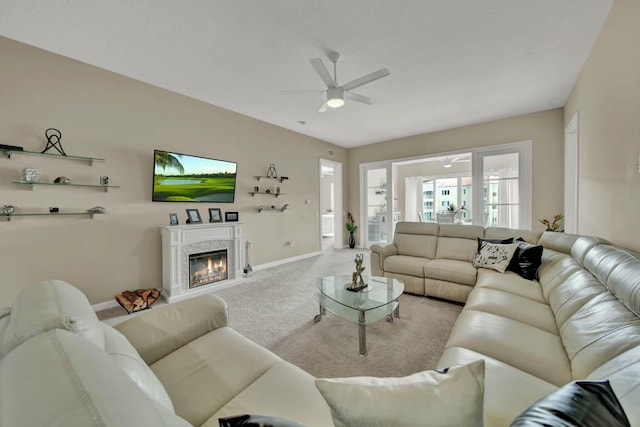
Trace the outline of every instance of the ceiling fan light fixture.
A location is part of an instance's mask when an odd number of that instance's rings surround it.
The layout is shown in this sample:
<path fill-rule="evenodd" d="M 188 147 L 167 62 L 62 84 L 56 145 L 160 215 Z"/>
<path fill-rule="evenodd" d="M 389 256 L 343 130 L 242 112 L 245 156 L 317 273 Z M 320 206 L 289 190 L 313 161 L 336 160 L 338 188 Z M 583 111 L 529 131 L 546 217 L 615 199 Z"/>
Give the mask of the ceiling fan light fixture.
<path fill-rule="evenodd" d="M 341 88 L 327 88 L 327 106 L 333 108 L 341 108 L 344 104 L 344 90 Z"/>

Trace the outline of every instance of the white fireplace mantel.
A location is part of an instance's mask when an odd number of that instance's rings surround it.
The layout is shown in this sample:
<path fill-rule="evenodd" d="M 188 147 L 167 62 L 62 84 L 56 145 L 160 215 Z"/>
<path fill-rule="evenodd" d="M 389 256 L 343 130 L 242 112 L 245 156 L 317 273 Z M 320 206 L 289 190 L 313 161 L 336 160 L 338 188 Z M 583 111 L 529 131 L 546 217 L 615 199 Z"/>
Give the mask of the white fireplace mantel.
<path fill-rule="evenodd" d="M 242 278 L 241 236 L 241 223 L 203 223 L 160 227 L 162 243 L 163 295 L 169 303 L 199 294 L 209 292 L 215 287 L 227 284 Z M 227 249 L 227 265 L 228 279 L 200 287 L 189 289 L 189 276 L 188 269 L 189 255 L 217 249 Z"/>

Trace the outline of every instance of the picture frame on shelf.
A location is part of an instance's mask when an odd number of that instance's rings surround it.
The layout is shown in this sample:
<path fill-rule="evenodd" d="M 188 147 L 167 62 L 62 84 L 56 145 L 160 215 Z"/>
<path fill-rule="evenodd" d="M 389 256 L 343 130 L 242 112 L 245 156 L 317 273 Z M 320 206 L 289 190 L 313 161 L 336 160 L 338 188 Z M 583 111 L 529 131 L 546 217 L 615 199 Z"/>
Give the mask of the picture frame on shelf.
<path fill-rule="evenodd" d="M 179 222 L 177 213 L 170 213 L 169 215 L 170 221 L 169 225 L 179 225 Z"/>
<path fill-rule="evenodd" d="M 225 222 L 238 222 L 239 220 L 239 215 L 237 211 L 228 211 L 226 212 L 225 213 Z"/>
<path fill-rule="evenodd" d="M 187 215 L 187 223 L 202 223 L 202 219 L 201 217 L 198 209 L 186 209 Z"/>
<path fill-rule="evenodd" d="M 209 222 L 212 223 L 222 222 L 222 216 L 221 209 L 217 208 L 209 208 Z"/>

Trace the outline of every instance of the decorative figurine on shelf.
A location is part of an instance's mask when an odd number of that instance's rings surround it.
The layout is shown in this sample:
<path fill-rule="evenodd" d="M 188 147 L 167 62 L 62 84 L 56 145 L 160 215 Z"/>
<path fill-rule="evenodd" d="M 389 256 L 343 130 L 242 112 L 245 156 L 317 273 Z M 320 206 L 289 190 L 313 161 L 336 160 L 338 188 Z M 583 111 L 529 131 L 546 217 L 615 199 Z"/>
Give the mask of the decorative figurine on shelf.
<path fill-rule="evenodd" d="M 360 291 L 368 286 L 364 281 L 362 276 L 362 272 L 366 269 L 362 265 L 364 259 L 364 255 L 365 254 L 361 253 L 356 255 L 354 261 L 356 265 L 356 271 L 352 275 L 352 284 L 346 289 L 355 292 Z"/>
<path fill-rule="evenodd" d="M 15 210 L 15 206 L 11 205 L 3 205 L 0 209 L 0 214 L 7 215 L 8 215 L 12 214 Z"/>
<path fill-rule="evenodd" d="M 62 155 L 64 156 L 68 155 L 64 151 L 62 147 L 61 139 L 62 137 L 61 132 L 57 129 L 53 128 L 49 128 L 45 131 L 45 135 L 47 139 L 47 143 L 45 149 L 40 153 L 46 153 L 49 149 L 54 148 Z"/>
<path fill-rule="evenodd" d="M 56 178 L 55 178 L 53 182 L 53 183 L 60 184 L 71 184 L 71 180 L 68 178 L 64 176 L 60 176 Z"/>
<path fill-rule="evenodd" d="M 269 178 L 277 178 L 277 172 L 274 164 L 272 162 L 269 166 L 266 177 L 267 176 Z"/>

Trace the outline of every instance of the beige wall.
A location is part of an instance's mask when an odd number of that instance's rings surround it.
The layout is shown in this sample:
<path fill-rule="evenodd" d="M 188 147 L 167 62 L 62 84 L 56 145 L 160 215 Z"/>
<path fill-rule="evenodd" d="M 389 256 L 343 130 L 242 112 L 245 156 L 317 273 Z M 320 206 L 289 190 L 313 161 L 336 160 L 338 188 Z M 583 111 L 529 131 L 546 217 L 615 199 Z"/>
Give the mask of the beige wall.
<path fill-rule="evenodd" d="M 640 50 L 638 46 L 640 39 L 640 2 L 636 0 L 616 0 L 598 39 L 577 81 L 565 107 L 565 124 L 569 122 L 577 111 L 579 118 L 579 209 L 579 233 L 598 235 L 629 249 L 640 251 L 640 176 L 638 163 L 640 152 Z"/>
<path fill-rule="evenodd" d="M 349 153 L 349 195 L 359 194 L 359 164 L 364 163 L 392 159 L 399 159 L 431 154 L 442 153 L 492 145 L 529 140 L 533 140 L 532 226 L 535 230 L 545 228 L 535 220 L 539 218 L 548 218 L 563 211 L 563 146 L 563 109 L 555 109 L 439 132 L 414 136 L 351 149 Z M 355 197 L 351 197 L 348 208 L 359 219 L 359 200 Z"/>
<path fill-rule="evenodd" d="M 335 161 L 346 163 L 347 153 L 345 149 L 84 64 L 0 37 L 0 143 L 16 145 L 38 151 L 44 148 L 44 130 L 52 126 L 63 132 L 63 145 L 67 154 L 99 157 L 107 159 L 92 167 L 82 162 L 26 156 L 0 157 L 0 205 L 13 204 L 24 210 L 47 211 L 49 206 L 58 206 L 63 210 L 84 210 L 95 205 L 106 206 L 108 214 L 94 219 L 67 217 L 16 218 L 0 222 L 0 270 L 2 274 L 0 305 L 10 305 L 20 289 L 39 280 L 54 278 L 66 280 L 82 289 L 93 303 L 108 301 L 123 290 L 145 287 L 162 287 L 159 226 L 168 224 L 168 213 L 177 212 L 182 224 L 186 218 L 185 209 L 197 207 L 206 221 L 209 207 L 238 211 L 244 225 L 244 237 L 252 242 L 252 262 L 254 266 L 319 251 L 319 157 L 326 157 L 329 147 L 336 152 Z M 239 162 L 235 204 L 153 203 L 151 199 L 154 148 Z M 64 174 L 77 183 L 97 183 L 100 175 L 109 175 L 112 184 L 122 186 L 107 193 L 95 188 L 37 188 L 32 192 L 9 182 L 19 179 L 23 167 L 37 167 L 44 181 Z M 255 183 L 254 176 L 266 174 L 270 162 L 275 163 L 278 173 L 291 178 L 282 185 L 286 197 L 248 196 Z M 288 203 L 292 208 L 284 213 L 274 211 L 256 212 L 255 206 Z M 294 246 L 285 246 L 286 240 L 293 240 Z"/>

